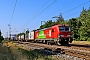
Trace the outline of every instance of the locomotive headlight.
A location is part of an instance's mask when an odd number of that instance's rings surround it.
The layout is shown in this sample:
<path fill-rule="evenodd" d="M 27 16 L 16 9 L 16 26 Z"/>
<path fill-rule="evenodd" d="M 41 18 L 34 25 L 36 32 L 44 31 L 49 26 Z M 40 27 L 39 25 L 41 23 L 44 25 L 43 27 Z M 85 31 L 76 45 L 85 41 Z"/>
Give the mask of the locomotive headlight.
<path fill-rule="evenodd" d="M 59 35 L 62 37 L 64 37 L 64 35 Z"/>
<path fill-rule="evenodd" d="M 70 35 L 67 35 L 67 37 L 70 37 Z"/>
<path fill-rule="evenodd" d="M 58 37 L 64 37 L 64 35 L 58 35 Z"/>

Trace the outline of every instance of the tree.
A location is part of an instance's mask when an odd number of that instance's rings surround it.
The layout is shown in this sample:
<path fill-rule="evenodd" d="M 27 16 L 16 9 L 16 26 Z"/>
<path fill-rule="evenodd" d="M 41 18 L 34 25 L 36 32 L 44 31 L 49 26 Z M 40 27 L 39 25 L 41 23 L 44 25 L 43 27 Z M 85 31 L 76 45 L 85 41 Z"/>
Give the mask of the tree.
<path fill-rule="evenodd" d="M 71 18 L 73 19 L 69 19 L 68 23 L 70 27 L 72 30 L 72 35 L 73 39 L 77 40 L 76 39 L 78 38 L 78 34 L 77 23 L 77 18 Z"/>
<path fill-rule="evenodd" d="M 20 36 L 26 34 L 24 33 L 20 33 L 16 36 Z"/>
<path fill-rule="evenodd" d="M 4 40 L 3 36 L 1 36 L 2 32 L 1 34 L 1 29 L 0 31 L 0 41 L 1 43 L 3 39 Z"/>
<path fill-rule="evenodd" d="M 88 39 L 86 39 L 90 41 L 90 6 L 89 9 L 87 11 L 87 15 L 86 20 L 87 18 L 86 22 L 87 26 L 86 27 Z"/>
<path fill-rule="evenodd" d="M 85 10 L 83 6 L 83 9 L 80 15 L 79 20 L 81 23 L 81 25 L 79 29 L 78 28 L 78 32 L 80 36 L 80 40 L 86 41 L 88 39 L 87 26 L 87 22 L 90 22 L 86 20 L 89 19 L 87 17 L 87 13 L 86 8 Z"/>
<path fill-rule="evenodd" d="M 27 30 L 26 33 L 27 35 L 29 32 L 29 30 Z"/>
<path fill-rule="evenodd" d="M 41 25 L 39 29 L 41 29 L 51 27 L 51 26 L 57 24 L 54 22 L 51 21 L 53 20 L 48 20 L 48 21 L 44 23 L 46 24 Z"/>
<path fill-rule="evenodd" d="M 68 23 L 73 31 L 72 32 L 72 36 L 73 38 L 78 40 L 85 41 L 89 40 L 90 42 L 90 6 L 88 10 L 84 9 L 84 6 L 83 9 L 79 17 L 77 18 L 75 18 L 69 19 Z"/>

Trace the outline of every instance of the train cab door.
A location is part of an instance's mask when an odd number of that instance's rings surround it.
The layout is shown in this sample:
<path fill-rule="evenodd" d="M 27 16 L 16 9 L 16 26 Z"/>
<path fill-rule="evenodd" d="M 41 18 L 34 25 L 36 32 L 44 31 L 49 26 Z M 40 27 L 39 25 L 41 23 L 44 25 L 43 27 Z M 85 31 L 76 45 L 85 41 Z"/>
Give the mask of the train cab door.
<path fill-rule="evenodd" d="M 54 30 L 53 28 L 51 32 L 52 38 L 54 38 Z"/>

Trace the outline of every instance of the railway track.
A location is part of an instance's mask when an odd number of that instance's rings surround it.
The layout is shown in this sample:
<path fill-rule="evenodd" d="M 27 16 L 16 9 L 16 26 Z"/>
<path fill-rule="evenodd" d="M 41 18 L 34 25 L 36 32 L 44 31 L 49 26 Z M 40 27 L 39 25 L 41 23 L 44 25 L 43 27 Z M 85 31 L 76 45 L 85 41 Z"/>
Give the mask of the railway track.
<path fill-rule="evenodd" d="M 67 46 L 63 46 L 51 45 L 42 44 L 36 43 L 23 42 L 19 43 L 29 48 L 30 49 L 41 49 L 45 51 L 46 52 L 50 52 L 47 54 L 55 55 L 60 57 L 62 55 L 64 57 L 68 57 L 67 60 L 74 60 L 74 59 L 78 60 L 90 60 L 90 48 L 88 48 L 77 46 L 69 46 L 71 47 Z M 75 58 L 73 59 L 71 58 Z"/>

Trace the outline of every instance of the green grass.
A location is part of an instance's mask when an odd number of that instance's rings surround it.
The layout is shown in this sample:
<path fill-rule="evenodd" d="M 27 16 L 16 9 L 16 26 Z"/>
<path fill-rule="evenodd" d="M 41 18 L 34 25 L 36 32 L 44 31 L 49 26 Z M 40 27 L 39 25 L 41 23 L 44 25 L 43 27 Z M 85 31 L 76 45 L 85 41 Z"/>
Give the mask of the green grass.
<path fill-rule="evenodd" d="M 0 42 L 0 60 L 12 60 L 13 59 L 14 60 L 12 56 L 11 55 L 11 51 L 9 47 L 3 46 L 2 45 Z"/>

